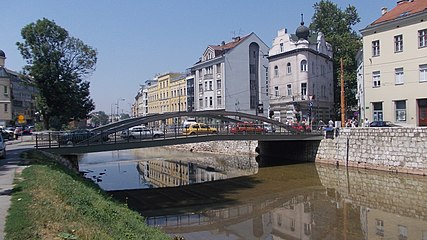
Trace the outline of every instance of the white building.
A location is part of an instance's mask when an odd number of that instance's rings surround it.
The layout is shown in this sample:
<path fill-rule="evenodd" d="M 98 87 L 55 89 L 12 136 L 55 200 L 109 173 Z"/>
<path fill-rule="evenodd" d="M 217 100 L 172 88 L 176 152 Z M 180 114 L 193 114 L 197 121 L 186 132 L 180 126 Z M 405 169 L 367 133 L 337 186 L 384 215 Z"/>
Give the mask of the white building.
<path fill-rule="evenodd" d="M 382 15 L 371 24 L 361 31 L 363 38 L 363 56 L 365 107 L 366 117 L 371 121 L 390 121 L 402 126 L 427 126 L 427 0 L 399 0 L 394 8 L 389 11 L 382 9 Z"/>
<path fill-rule="evenodd" d="M 220 109 L 230 111 L 237 111 L 257 115 L 267 116 L 268 100 L 268 92 L 267 88 L 268 84 L 267 72 L 268 62 L 266 55 L 268 51 L 268 47 L 254 32 L 244 37 L 235 37 L 232 41 L 227 43 L 223 42 L 219 45 L 211 45 L 207 47 L 199 61 L 191 67 L 191 71 L 194 75 L 194 110 L 216 110 Z"/>
<path fill-rule="evenodd" d="M 270 105 L 270 111 L 274 112 L 273 118 L 283 122 L 295 122 L 304 120 L 322 120 L 326 123 L 333 115 L 333 106 L 334 98 L 332 48 L 330 44 L 326 42 L 323 34 L 319 32 L 318 34 L 310 34 L 309 30 L 301 21 L 301 26 L 297 27 L 296 34 L 289 34 L 286 29 L 279 30 L 277 36 L 273 41 L 273 45 L 269 52 Z"/>

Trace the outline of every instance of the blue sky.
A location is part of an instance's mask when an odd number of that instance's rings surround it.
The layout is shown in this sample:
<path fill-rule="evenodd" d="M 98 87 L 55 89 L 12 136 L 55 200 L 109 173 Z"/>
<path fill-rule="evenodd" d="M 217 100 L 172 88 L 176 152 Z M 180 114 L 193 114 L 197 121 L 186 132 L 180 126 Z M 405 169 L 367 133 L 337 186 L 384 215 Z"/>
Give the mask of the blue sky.
<path fill-rule="evenodd" d="M 15 44 L 18 41 L 23 41 L 19 31 L 26 25 L 44 17 L 51 20 L 69 31 L 70 35 L 78 38 L 98 51 L 97 69 L 88 79 L 91 83 L 91 95 L 96 105 L 96 111 L 100 110 L 110 114 L 112 106 L 121 98 L 126 99 L 120 102 L 120 112 L 129 113 L 140 84 L 153 77 L 156 73 L 175 72 L 183 72 L 198 60 L 207 46 L 229 41 L 236 35 L 244 35 L 254 32 L 270 47 L 279 29 L 287 28 L 289 32 L 294 32 L 299 25 L 301 12 L 303 13 L 305 22 L 308 27 L 314 11 L 313 6 L 316 0 L 287 1 L 283 0 L 218 0 L 214 1 L 200 0 L 132 0 L 117 1 L 113 0 L 40 0 L 34 1 L 26 0 L 3 0 L 1 4 L 0 25 L 0 49 L 6 53 L 6 67 L 19 72 L 25 64 Z M 394 8 L 397 0 L 335 0 L 334 2 L 342 9 L 351 4 L 357 8 L 361 21 L 354 29 L 359 30 L 365 27 L 379 17 L 382 7 Z"/>

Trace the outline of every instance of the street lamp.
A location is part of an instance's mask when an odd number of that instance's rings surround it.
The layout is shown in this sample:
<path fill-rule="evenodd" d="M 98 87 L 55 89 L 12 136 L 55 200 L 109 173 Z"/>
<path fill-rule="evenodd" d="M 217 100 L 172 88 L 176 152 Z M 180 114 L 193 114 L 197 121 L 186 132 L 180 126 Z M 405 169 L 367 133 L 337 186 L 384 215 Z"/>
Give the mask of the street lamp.
<path fill-rule="evenodd" d="M 117 116 L 116 114 L 117 118 L 117 122 L 119 119 L 119 102 L 121 101 L 125 101 L 125 99 L 124 98 L 121 98 L 117 99 L 117 106 L 116 104 L 117 108 L 117 112 L 116 110 L 117 114 Z"/>

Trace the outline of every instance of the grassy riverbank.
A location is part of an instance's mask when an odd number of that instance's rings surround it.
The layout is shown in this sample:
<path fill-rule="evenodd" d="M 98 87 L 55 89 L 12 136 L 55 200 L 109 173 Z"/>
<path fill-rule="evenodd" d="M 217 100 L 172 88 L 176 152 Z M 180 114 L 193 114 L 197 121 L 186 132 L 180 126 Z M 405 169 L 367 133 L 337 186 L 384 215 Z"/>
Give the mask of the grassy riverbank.
<path fill-rule="evenodd" d="M 170 239 L 167 235 L 156 229 L 147 226 L 139 214 L 128 209 L 126 205 L 117 202 L 112 199 L 102 192 L 95 184 L 90 181 L 82 179 L 79 175 L 61 166 L 36 150 L 25 154 L 30 166 L 26 168 L 17 177 L 12 196 L 12 204 L 5 225 L 6 239 L 107 239 Z"/>

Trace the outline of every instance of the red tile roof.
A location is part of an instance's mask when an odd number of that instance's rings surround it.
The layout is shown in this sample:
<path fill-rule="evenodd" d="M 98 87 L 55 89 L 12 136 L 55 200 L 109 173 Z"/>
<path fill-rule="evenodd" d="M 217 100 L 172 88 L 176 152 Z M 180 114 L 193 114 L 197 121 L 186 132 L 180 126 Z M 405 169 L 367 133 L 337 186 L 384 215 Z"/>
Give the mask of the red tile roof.
<path fill-rule="evenodd" d="M 414 0 L 410 1 L 403 1 L 400 3 L 395 7 L 383 15 L 371 24 L 371 26 L 381 23 L 394 20 L 400 17 L 402 17 L 422 12 L 427 10 L 427 0 Z"/>
<path fill-rule="evenodd" d="M 246 39 L 250 34 L 249 35 L 241 37 L 234 38 L 233 41 L 226 43 L 223 45 L 212 45 L 208 46 L 215 50 L 215 56 L 217 56 L 224 52 L 225 52 L 233 48 L 238 45 L 238 44 Z"/>

